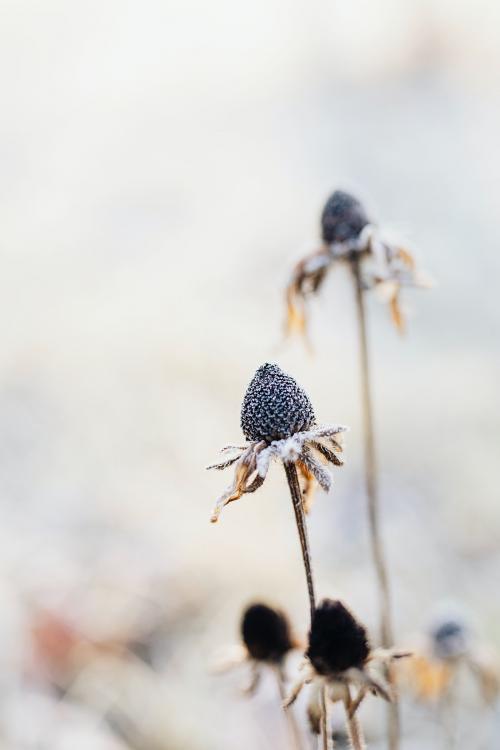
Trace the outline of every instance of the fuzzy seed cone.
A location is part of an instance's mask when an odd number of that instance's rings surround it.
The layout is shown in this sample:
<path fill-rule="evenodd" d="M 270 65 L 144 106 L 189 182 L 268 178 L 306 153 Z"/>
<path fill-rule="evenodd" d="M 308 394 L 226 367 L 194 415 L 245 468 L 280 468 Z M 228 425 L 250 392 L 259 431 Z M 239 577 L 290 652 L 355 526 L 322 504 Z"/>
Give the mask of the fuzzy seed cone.
<path fill-rule="evenodd" d="M 315 423 L 314 411 L 308 396 L 292 377 L 283 372 L 276 364 L 264 364 L 257 371 L 248 388 L 243 401 L 241 416 L 241 427 L 246 438 L 251 441 L 259 441 L 263 440 L 268 443 L 290 437 L 297 432 L 310 429 Z"/>
<path fill-rule="evenodd" d="M 352 667 L 361 668 L 369 654 L 369 647 L 366 630 L 340 601 L 326 599 L 316 608 L 309 636 L 309 646 L 306 654 L 318 674 L 325 675 L 337 674 Z"/>
<path fill-rule="evenodd" d="M 242 637 L 249 653 L 254 659 L 275 662 L 280 662 L 286 654 L 293 646 L 288 621 L 283 614 L 263 604 L 254 604 L 247 608 L 243 615 L 241 626 Z"/>
<path fill-rule="evenodd" d="M 321 224 L 322 238 L 325 243 L 330 244 L 337 242 L 343 242 L 348 240 L 357 238 L 364 227 L 370 222 L 364 208 L 358 200 L 349 194 L 343 191 L 337 190 L 329 198 L 323 210 L 321 218 Z"/>
<path fill-rule="evenodd" d="M 467 652 L 468 646 L 468 635 L 467 630 L 463 623 L 456 620 L 446 620 L 438 625 L 432 634 L 434 652 L 438 658 L 445 659 L 452 659 L 461 656 Z"/>

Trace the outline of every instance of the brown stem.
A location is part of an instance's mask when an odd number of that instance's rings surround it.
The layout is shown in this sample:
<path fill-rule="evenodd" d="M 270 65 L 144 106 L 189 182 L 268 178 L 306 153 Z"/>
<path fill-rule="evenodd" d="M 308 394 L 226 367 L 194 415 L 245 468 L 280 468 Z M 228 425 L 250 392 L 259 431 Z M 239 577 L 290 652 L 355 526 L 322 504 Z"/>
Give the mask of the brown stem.
<path fill-rule="evenodd" d="M 322 750 L 330 750 L 332 743 L 329 728 L 329 716 L 326 691 L 326 686 L 323 685 L 320 692 L 321 708 L 321 730 Z"/>
<path fill-rule="evenodd" d="M 440 721 L 443 731 L 443 744 L 444 750 L 455 750 L 457 746 L 456 735 L 456 718 L 455 713 L 456 705 L 456 699 L 453 678 L 441 699 L 440 704 Z"/>
<path fill-rule="evenodd" d="M 293 505 L 298 533 L 300 541 L 306 577 L 309 598 L 311 625 L 313 620 L 316 604 L 313 576 L 311 559 L 305 514 L 303 504 L 302 494 L 295 464 L 285 460 L 284 465 Z M 328 726 L 326 704 L 326 697 L 325 688 L 322 689 L 321 735 L 323 739 L 323 746 L 324 750 L 328 750 Z"/>
<path fill-rule="evenodd" d="M 312 568 L 307 529 L 303 504 L 302 495 L 295 465 L 293 462 L 284 461 L 284 467 L 288 482 L 295 514 L 296 523 L 300 541 L 306 577 L 309 599 L 311 623 L 315 612 L 315 595 Z"/>
<path fill-rule="evenodd" d="M 302 742 L 300 730 L 296 721 L 292 707 L 288 707 L 284 712 L 286 719 L 290 737 L 291 747 L 295 750 L 302 750 Z M 280 698 L 282 705 L 286 698 L 286 693 L 284 676 L 282 667 L 277 664 L 275 670 Z"/>
<path fill-rule="evenodd" d="M 344 701 L 346 716 L 346 726 L 352 750 L 366 750 L 366 746 L 362 729 L 357 717 L 356 713 L 351 711 L 351 698 L 349 688 L 347 688 L 348 696 L 347 700 Z"/>
<path fill-rule="evenodd" d="M 355 260 L 352 266 L 355 283 L 357 315 L 358 319 L 361 371 L 362 404 L 364 428 L 365 477 L 368 507 L 369 530 L 373 560 L 377 581 L 379 597 L 380 639 L 383 647 L 390 648 L 393 644 L 393 634 L 390 593 L 387 569 L 380 529 L 380 520 L 376 456 L 374 434 L 369 361 L 364 293 L 360 270 L 359 260 Z M 398 750 L 400 741 L 399 710 L 391 673 L 388 669 L 386 676 L 393 688 L 394 698 L 388 709 L 388 747 L 392 750 Z"/>

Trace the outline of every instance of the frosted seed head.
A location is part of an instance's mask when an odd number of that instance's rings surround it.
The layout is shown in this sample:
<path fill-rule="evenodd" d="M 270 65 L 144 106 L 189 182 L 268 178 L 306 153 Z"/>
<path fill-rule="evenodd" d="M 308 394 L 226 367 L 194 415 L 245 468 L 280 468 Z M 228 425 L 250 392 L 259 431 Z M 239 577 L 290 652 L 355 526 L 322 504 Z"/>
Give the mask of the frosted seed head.
<path fill-rule="evenodd" d="M 370 223 L 364 208 L 360 202 L 351 195 L 338 189 L 329 198 L 324 207 L 321 218 L 321 229 L 323 241 L 329 244 L 336 242 L 344 242 L 358 237 L 364 227 Z"/>
<path fill-rule="evenodd" d="M 439 658 L 444 660 L 457 658 L 464 655 L 467 651 L 469 646 L 469 634 L 468 629 L 464 622 L 457 619 L 450 618 L 442 621 L 436 625 L 431 634 L 434 654 Z"/>
<path fill-rule="evenodd" d="M 298 432 L 310 429 L 315 424 L 315 417 L 312 405 L 306 393 L 291 376 L 287 374 L 277 365 L 266 363 L 259 368 L 253 378 L 248 388 L 243 401 L 241 413 L 241 426 L 246 439 L 253 441 L 266 441 L 267 443 L 288 438 Z"/>
<path fill-rule="evenodd" d="M 284 614 L 264 604 L 257 603 L 248 607 L 244 612 L 241 625 L 242 638 L 251 657 L 258 660 L 280 662 L 293 645 L 288 621 Z"/>
<path fill-rule="evenodd" d="M 355 618 L 347 608 L 338 600 L 324 599 L 315 611 L 309 636 L 309 646 L 306 654 L 318 674 L 325 675 L 337 674 L 353 667 L 362 668 L 370 650 L 366 630 Z"/>

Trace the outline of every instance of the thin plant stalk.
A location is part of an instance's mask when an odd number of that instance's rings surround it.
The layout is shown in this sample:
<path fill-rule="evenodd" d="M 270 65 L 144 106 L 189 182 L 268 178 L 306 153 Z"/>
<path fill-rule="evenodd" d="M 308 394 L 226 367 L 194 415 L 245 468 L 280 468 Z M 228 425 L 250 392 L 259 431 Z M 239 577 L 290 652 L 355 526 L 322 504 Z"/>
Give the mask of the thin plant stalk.
<path fill-rule="evenodd" d="M 365 302 L 359 260 L 355 260 L 352 267 L 354 276 L 359 335 L 362 403 L 364 430 L 365 476 L 368 507 L 369 530 L 373 560 L 377 581 L 379 601 L 379 624 L 381 645 L 385 648 L 390 648 L 393 644 L 392 610 L 387 568 L 380 528 L 380 516 L 378 490 L 378 481 L 372 407 L 370 370 L 368 347 Z M 400 742 L 399 708 L 391 674 L 388 669 L 386 676 L 393 690 L 394 698 L 388 709 L 388 747 L 392 750 L 398 750 Z"/>
<path fill-rule="evenodd" d="M 295 464 L 285 460 L 284 465 L 293 505 L 298 533 L 300 541 L 306 577 L 309 600 L 311 624 L 314 616 L 316 605 L 316 600 L 309 542 L 302 495 Z M 321 734 L 323 745 L 323 750 L 328 750 L 328 722 L 326 704 L 326 688 L 322 688 L 321 693 Z"/>
<path fill-rule="evenodd" d="M 366 750 L 366 746 L 362 729 L 357 716 L 356 713 L 351 710 L 351 698 L 349 688 L 347 688 L 348 698 L 344 703 L 346 715 L 346 726 L 352 750 Z"/>
<path fill-rule="evenodd" d="M 284 711 L 286 718 L 291 744 L 292 750 L 302 750 L 302 742 L 300 730 L 293 711 L 290 708 Z M 279 694 L 281 703 L 285 702 L 286 696 L 285 680 L 284 677 L 283 670 L 280 665 L 276 666 L 274 671 L 276 676 Z"/>
<path fill-rule="evenodd" d="M 312 566 L 306 522 L 301 489 L 300 487 L 296 468 L 293 462 L 285 461 L 284 465 L 291 496 L 301 548 L 307 583 L 310 609 L 311 625 L 313 619 L 316 605 Z"/>
<path fill-rule="evenodd" d="M 457 744 L 456 694 L 453 683 L 451 683 L 442 699 L 440 709 L 440 721 L 443 731 L 443 746 L 444 750 L 456 750 Z"/>
<path fill-rule="evenodd" d="M 320 692 L 321 710 L 321 750 L 329 750 L 333 747 L 333 742 L 331 739 L 329 729 L 329 716 L 326 692 L 326 686 L 323 686 Z"/>

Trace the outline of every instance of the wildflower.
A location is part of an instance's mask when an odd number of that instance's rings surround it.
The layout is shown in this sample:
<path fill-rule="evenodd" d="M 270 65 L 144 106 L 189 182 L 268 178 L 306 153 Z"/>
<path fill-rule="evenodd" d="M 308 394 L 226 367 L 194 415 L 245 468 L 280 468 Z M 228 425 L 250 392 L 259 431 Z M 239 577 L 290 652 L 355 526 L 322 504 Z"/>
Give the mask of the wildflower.
<path fill-rule="evenodd" d="M 322 244 L 319 249 L 304 258 L 296 265 L 286 291 L 287 309 L 287 332 L 297 331 L 306 334 L 306 297 L 318 292 L 330 267 L 337 262 L 348 263 L 361 274 L 361 282 L 364 289 L 376 288 L 382 298 L 389 303 L 392 320 L 399 331 L 404 330 L 404 321 L 400 306 L 400 292 L 402 287 L 428 287 L 430 282 L 428 278 L 417 270 L 412 253 L 385 238 L 376 225 L 371 222 L 362 204 L 353 196 L 337 189 L 330 197 L 324 207 L 321 218 L 321 232 Z"/>
<path fill-rule="evenodd" d="M 243 664 L 249 665 L 251 670 L 251 681 L 245 692 L 252 695 L 258 685 L 263 668 L 270 667 L 276 670 L 282 677 L 286 657 L 298 644 L 292 634 L 290 625 L 285 613 L 260 602 L 248 606 L 243 613 L 240 626 L 241 644 L 224 649 L 224 658 L 218 660 L 217 671 L 225 671 L 233 667 Z"/>
<path fill-rule="evenodd" d="M 390 649 L 371 649 L 366 630 L 339 600 L 324 599 L 315 611 L 309 636 L 309 642 L 302 668 L 303 674 L 301 678 L 295 685 L 285 703 L 286 708 L 295 701 L 305 684 L 312 683 L 313 687 L 308 710 L 310 720 L 313 727 L 320 714 L 318 699 L 321 689 L 325 686 L 327 699 L 331 701 L 340 701 L 344 703 L 348 720 L 352 719 L 362 701 L 369 692 L 388 701 L 392 700 L 391 689 L 384 679 L 384 673 L 395 659 L 399 659 L 409 654 Z M 351 689 L 355 689 L 355 696 L 351 695 Z"/>
<path fill-rule="evenodd" d="M 500 667 L 497 656 L 488 645 L 477 642 L 464 618 L 456 613 L 446 613 L 431 624 L 425 644 L 408 664 L 404 674 L 408 685 L 416 697 L 426 702 L 447 702 L 455 684 L 459 681 L 461 675 L 468 672 L 477 683 L 484 703 L 488 705 L 494 702 L 500 691 Z"/>
<path fill-rule="evenodd" d="M 250 657 L 257 661 L 276 663 L 281 663 L 286 655 L 293 647 L 288 620 L 283 613 L 273 609 L 264 604 L 254 604 L 246 609 L 243 616 L 241 627 L 242 637 Z"/>
<path fill-rule="evenodd" d="M 235 453 L 227 459 L 208 467 L 221 470 L 234 465 L 234 481 L 218 499 L 212 513 L 211 520 L 216 523 L 224 506 L 240 498 L 243 494 L 252 493 L 262 486 L 267 474 L 271 460 L 275 459 L 296 467 L 305 484 L 303 502 L 305 511 L 309 509 L 315 479 L 326 493 L 331 489 L 331 476 L 321 461 L 340 466 L 343 462 L 339 455 L 342 451 L 341 434 L 348 428 L 336 424 L 317 426 L 312 405 L 306 393 L 291 376 L 282 371 L 277 365 L 266 363 L 258 369 L 251 382 L 244 397 L 241 414 L 241 428 L 248 442 L 245 446 L 228 446 L 222 451 Z"/>
<path fill-rule="evenodd" d="M 277 682 L 280 701 L 282 704 L 285 696 L 285 662 L 289 653 L 299 645 L 292 634 L 290 625 L 286 613 L 259 602 L 247 607 L 243 613 L 240 626 L 241 644 L 225 649 L 225 656 L 216 663 L 216 672 L 222 672 L 242 664 L 250 666 L 250 680 L 243 692 L 247 695 L 253 695 L 258 687 L 263 671 L 267 669 L 272 671 Z M 293 750 L 301 750 L 302 746 L 301 732 L 292 713 L 286 712 L 286 721 Z"/>

